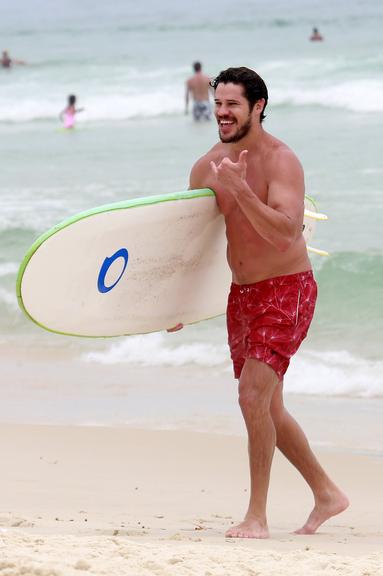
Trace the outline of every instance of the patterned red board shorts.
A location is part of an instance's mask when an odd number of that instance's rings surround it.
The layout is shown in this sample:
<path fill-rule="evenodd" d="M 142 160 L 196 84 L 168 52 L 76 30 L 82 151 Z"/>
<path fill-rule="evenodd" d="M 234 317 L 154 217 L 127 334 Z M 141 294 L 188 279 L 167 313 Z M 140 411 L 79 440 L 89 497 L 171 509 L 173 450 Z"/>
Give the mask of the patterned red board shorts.
<path fill-rule="evenodd" d="M 228 339 L 234 370 L 234 378 L 239 378 L 246 359 L 256 359 L 269 365 L 276 373 L 279 380 L 283 380 L 284 375 L 289 365 L 290 359 L 296 352 L 307 333 L 313 317 L 317 295 L 317 285 L 311 270 L 304 272 L 276 277 L 260 281 L 253 284 L 238 285 L 233 283 L 228 297 L 227 316 Z"/>

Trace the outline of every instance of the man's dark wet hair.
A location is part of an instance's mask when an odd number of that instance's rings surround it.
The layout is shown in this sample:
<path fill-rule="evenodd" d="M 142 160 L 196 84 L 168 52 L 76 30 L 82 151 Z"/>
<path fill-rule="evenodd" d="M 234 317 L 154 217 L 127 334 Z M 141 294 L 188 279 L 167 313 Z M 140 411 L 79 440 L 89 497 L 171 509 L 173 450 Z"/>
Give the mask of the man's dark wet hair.
<path fill-rule="evenodd" d="M 243 86 L 244 91 L 244 95 L 248 101 L 251 113 L 256 102 L 262 98 L 266 101 L 260 117 L 260 122 L 264 121 L 265 116 L 264 112 L 268 102 L 268 91 L 264 80 L 254 71 L 246 67 L 232 67 L 225 70 L 221 71 L 217 77 L 211 81 L 211 85 L 215 90 L 219 84 L 222 83 L 226 84 L 231 83 Z"/>
<path fill-rule="evenodd" d="M 74 95 L 69 95 L 68 98 L 68 103 L 71 107 L 72 106 L 75 104 L 76 100 L 76 96 Z"/>
<path fill-rule="evenodd" d="M 199 61 L 195 61 L 197 62 L 194 62 L 193 67 L 195 72 L 197 72 L 201 71 L 202 67 L 201 63 Z"/>

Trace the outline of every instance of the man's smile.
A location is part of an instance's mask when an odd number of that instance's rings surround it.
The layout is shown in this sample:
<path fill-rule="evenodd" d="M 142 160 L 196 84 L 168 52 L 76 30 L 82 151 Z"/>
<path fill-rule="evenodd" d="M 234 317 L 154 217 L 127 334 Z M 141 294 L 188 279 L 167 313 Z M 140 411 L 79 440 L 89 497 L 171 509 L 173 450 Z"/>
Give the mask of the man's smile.
<path fill-rule="evenodd" d="M 218 122 L 219 130 L 223 133 L 229 132 L 234 125 L 235 124 L 235 120 L 231 119 L 218 119 Z"/>

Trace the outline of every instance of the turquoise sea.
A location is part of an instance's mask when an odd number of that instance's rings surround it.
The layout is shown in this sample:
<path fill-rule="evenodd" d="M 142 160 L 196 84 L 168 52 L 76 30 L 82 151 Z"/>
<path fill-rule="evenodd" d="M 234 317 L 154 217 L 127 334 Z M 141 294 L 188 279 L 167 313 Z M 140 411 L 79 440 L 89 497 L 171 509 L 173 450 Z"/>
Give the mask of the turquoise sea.
<path fill-rule="evenodd" d="M 312 260 L 319 286 L 319 304 L 309 337 L 294 360 L 286 382 L 287 393 L 358 398 L 383 398 L 383 238 L 382 234 L 383 196 L 383 60 L 382 37 L 383 7 L 381 0 L 331 0 L 219 1 L 183 3 L 173 0 L 138 2 L 119 0 L 98 4 L 88 1 L 16 0 L 11 3 L 0 2 L 0 49 L 7 49 L 14 58 L 25 60 L 27 64 L 0 71 L 0 340 L 4 358 L 10 349 L 21 359 L 25 348 L 50 362 L 62 352 L 85 366 L 150 368 L 168 367 L 226 374 L 230 372 L 223 317 L 187 328 L 177 335 L 164 334 L 96 341 L 63 337 L 44 332 L 28 321 L 17 307 L 15 281 L 19 264 L 33 240 L 48 228 L 79 211 L 125 199 L 187 189 L 191 164 L 218 140 L 215 122 L 196 126 L 184 112 L 184 86 L 194 60 L 200 60 L 211 77 L 230 65 L 245 65 L 256 69 L 267 82 L 270 98 L 264 128 L 291 145 L 305 168 L 307 193 L 316 199 L 319 210 L 328 214 L 329 221 L 318 225 L 313 245 L 331 252 L 328 258 L 313 256 Z M 78 117 L 77 129 L 70 133 L 61 130 L 58 116 L 71 92 L 85 110 Z M 313 26 L 320 28 L 325 42 L 312 43 L 308 40 Z"/>

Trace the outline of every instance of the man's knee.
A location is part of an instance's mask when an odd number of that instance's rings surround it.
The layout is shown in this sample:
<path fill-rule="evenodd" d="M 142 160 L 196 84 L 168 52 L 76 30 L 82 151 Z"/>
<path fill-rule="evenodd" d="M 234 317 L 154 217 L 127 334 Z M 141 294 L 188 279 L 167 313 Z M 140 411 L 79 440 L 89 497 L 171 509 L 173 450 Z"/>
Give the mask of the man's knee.
<path fill-rule="evenodd" d="M 276 374 L 272 368 L 266 364 L 255 359 L 247 359 L 243 367 L 239 383 L 239 396 L 238 400 L 242 410 L 260 410 L 269 409 L 273 394 L 278 383 L 278 379 Z"/>

